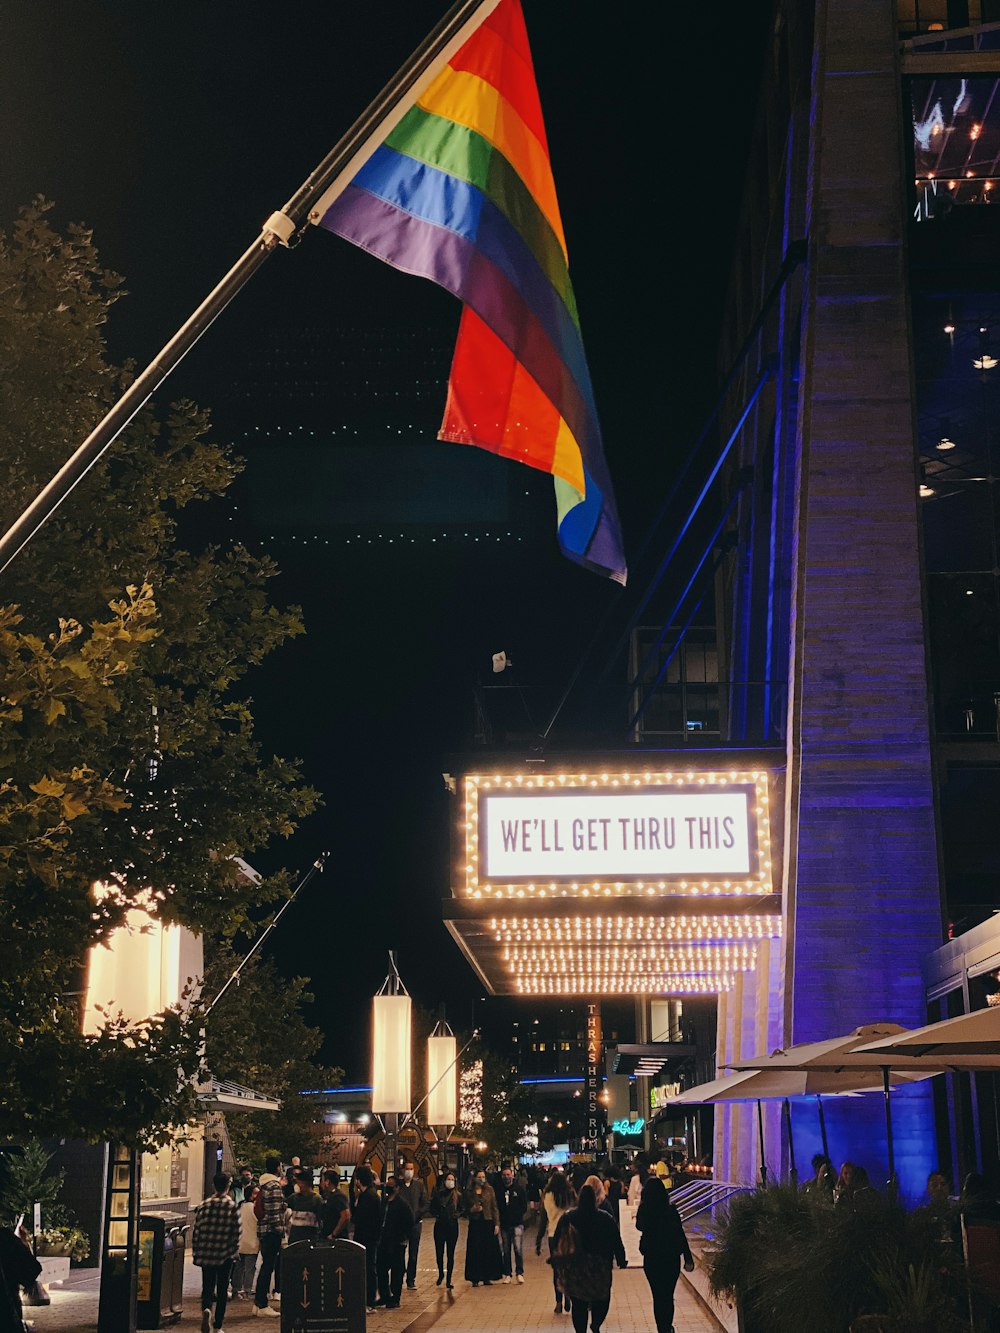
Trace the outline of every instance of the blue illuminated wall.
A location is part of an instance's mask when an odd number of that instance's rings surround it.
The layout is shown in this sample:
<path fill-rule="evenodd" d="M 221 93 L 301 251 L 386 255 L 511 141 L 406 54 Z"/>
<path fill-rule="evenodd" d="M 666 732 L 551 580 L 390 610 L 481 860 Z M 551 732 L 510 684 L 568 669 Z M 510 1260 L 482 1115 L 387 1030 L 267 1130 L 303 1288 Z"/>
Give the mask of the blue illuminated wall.
<path fill-rule="evenodd" d="M 889 0 L 832 0 L 818 7 L 806 215 L 809 255 L 803 299 L 801 375 L 796 454 L 798 492 L 791 588 L 791 645 L 787 807 L 785 1021 L 793 1042 L 823 1039 L 881 1019 L 912 1026 L 926 1022 L 920 960 L 942 937 L 920 548 L 909 317 L 905 277 L 905 207 L 900 159 L 901 134 L 893 7 Z M 927 1086 L 894 1095 L 896 1171 L 906 1194 L 919 1195 L 934 1161 L 933 1116 Z M 875 1181 L 886 1176 L 886 1146 L 880 1097 L 829 1104 L 827 1119 L 833 1157 L 862 1161 Z M 805 1123 L 804 1149 L 819 1141 Z"/>

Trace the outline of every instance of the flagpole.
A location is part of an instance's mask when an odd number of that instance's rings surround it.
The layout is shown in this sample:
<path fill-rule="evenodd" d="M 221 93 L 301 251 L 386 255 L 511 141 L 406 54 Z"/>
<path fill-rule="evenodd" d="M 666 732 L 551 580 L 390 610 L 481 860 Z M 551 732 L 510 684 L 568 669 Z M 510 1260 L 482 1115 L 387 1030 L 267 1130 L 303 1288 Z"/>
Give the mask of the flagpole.
<path fill-rule="evenodd" d="M 0 539 L 0 574 L 6 569 L 98 461 L 192 347 L 280 244 L 286 246 L 306 222 L 316 222 L 476 28 L 501 0 L 458 0 L 283 207 L 270 215 L 256 239 L 81 444 Z"/>

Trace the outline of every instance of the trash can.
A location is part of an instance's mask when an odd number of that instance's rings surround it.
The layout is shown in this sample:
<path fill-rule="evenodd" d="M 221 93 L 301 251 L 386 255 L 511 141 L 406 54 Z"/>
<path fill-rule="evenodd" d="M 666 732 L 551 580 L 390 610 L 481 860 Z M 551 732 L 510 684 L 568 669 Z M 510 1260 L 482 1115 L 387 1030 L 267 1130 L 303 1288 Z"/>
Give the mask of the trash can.
<path fill-rule="evenodd" d="M 177 1322 L 182 1314 L 183 1267 L 186 1245 L 186 1220 L 183 1214 L 143 1213 L 139 1220 L 139 1240 L 137 1270 L 137 1330 L 162 1329 Z"/>

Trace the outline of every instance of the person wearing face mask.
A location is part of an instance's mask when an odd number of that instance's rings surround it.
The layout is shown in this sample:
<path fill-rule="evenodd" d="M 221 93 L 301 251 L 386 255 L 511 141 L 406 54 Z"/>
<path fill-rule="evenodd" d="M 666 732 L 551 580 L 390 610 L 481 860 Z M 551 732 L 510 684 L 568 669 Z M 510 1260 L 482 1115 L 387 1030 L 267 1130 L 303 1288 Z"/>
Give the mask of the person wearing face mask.
<path fill-rule="evenodd" d="M 519 1284 L 524 1283 L 523 1247 L 524 1219 L 527 1208 L 527 1199 L 523 1189 L 515 1182 L 512 1165 L 505 1163 L 502 1168 L 497 1193 L 504 1284 L 509 1284 L 514 1276 Z M 512 1273 L 511 1251 L 513 1249 L 515 1273 Z"/>
<path fill-rule="evenodd" d="M 438 1272 L 437 1285 L 445 1281 L 445 1254 L 447 1257 L 446 1286 L 450 1291 L 453 1287 L 454 1257 L 459 1230 L 458 1219 L 462 1209 L 462 1195 L 458 1189 L 455 1173 L 448 1170 L 430 1200 L 430 1211 L 435 1219 L 433 1232 Z"/>
<path fill-rule="evenodd" d="M 402 1172 L 402 1179 L 398 1187 L 398 1195 L 409 1207 L 413 1217 L 413 1221 L 407 1241 L 406 1284 L 408 1290 L 415 1290 L 422 1220 L 429 1212 L 427 1192 L 422 1180 L 416 1175 L 415 1164 L 412 1160 L 406 1160 Z"/>
<path fill-rule="evenodd" d="M 481 1168 L 476 1171 L 466 1195 L 465 1207 L 469 1220 L 465 1265 L 465 1277 L 475 1288 L 481 1283 L 486 1286 L 499 1279 L 502 1271 L 499 1243 L 499 1215 L 494 1191 L 487 1181 L 485 1170 Z"/>
<path fill-rule="evenodd" d="M 399 1308 L 405 1265 L 404 1259 L 406 1243 L 413 1226 L 413 1215 L 408 1205 L 399 1195 L 398 1183 L 395 1175 L 388 1175 L 385 1184 L 382 1226 L 377 1253 L 377 1264 L 379 1299 L 374 1303 L 388 1309 Z"/>

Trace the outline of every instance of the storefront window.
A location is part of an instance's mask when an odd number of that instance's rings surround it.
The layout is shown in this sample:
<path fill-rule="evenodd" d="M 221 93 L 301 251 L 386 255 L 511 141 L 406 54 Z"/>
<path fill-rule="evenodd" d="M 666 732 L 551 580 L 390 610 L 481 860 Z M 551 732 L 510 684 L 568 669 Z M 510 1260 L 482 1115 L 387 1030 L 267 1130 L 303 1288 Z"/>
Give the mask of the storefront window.
<path fill-rule="evenodd" d="M 164 1146 L 155 1152 L 144 1153 L 142 1157 L 141 1198 L 144 1205 L 153 1201 L 188 1200 L 201 1189 L 201 1160 L 203 1152 L 203 1135 L 200 1129 L 188 1131 L 184 1141 Z"/>

